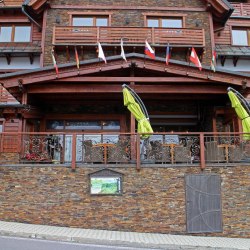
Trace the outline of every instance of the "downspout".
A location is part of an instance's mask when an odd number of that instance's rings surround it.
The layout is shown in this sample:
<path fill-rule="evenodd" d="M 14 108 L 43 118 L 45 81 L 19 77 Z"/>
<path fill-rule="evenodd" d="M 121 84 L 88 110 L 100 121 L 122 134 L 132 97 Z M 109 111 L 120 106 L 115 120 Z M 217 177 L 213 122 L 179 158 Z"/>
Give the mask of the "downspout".
<path fill-rule="evenodd" d="M 39 28 L 39 31 L 43 30 L 42 29 L 41 25 L 36 22 L 26 11 L 25 9 L 25 5 L 22 5 L 22 11 L 31 21 L 32 22 Z"/>

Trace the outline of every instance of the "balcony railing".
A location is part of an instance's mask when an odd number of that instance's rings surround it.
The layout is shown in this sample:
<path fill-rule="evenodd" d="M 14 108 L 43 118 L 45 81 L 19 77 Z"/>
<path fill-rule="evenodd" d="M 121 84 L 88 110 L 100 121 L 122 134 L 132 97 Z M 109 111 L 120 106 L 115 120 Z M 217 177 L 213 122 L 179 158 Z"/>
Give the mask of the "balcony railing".
<path fill-rule="evenodd" d="M 181 46 L 205 46 L 204 30 L 200 29 L 160 28 L 134 27 L 93 27 L 71 26 L 55 26 L 53 34 L 53 45 L 95 45 L 98 41 L 104 44 L 111 45 L 119 45 L 122 37 L 124 41 L 124 45 L 144 45 L 146 38 L 150 44 L 151 43 L 156 46 L 166 46 L 168 43 L 172 45 Z"/>
<path fill-rule="evenodd" d="M 231 4 L 234 8 L 235 9 L 233 13 L 232 12 L 232 16 L 240 16 L 244 17 L 249 16 L 250 18 L 250 4 L 248 3 L 231 3 Z"/>
<path fill-rule="evenodd" d="M 44 133 L 0 133 L 0 165 L 9 164 L 68 164 L 74 169 L 77 164 L 83 165 L 88 164 L 104 164 L 102 165 L 124 164 L 128 166 L 134 165 L 138 168 L 149 165 L 174 166 L 199 166 L 203 168 L 207 165 L 220 165 L 240 163 L 241 164 L 246 163 L 250 164 L 250 141 L 245 139 L 244 134 L 229 134 L 225 133 L 215 134 L 210 133 L 206 134 L 202 133 L 159 133 L 151 135 L 147 140 L 141 140 L 139 134 L 117 134 L 113 133 L 105 134 L 73 133 L 56 133 L 52 134 Z"/>

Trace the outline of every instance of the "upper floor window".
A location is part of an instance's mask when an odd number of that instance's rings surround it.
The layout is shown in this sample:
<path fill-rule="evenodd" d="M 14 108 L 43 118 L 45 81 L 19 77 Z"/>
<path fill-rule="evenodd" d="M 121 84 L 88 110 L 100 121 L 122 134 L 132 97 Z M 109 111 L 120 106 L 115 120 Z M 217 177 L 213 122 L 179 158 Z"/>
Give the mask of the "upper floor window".
<path fill-rule="evenodd" d="M 232 44 L 235 45 L 246 46 L 250 45 L 249 38 L 249 30 L 245 29 L 233 29 L 232 32 Z"/>
<path fill-rule="evenodd" d="M 182 28 L 183 26 L 183 22 L 182 18 L 178 18 L 162 17 L 148 17 L 147 20 L 147 26 L 150 27 L 154 27 L 171 28 Z"/>
<path fill-rule="evenodd" d="M 72 21 L 72 25 L 75 26 L 108 26 L 109 21 L 109 17 L 105 16 L 94 16 L 96 17 L 90 16 L 73 16 Z"/>
<path fill-rule="evenodd" d="M 31 26 L 20 25 L 16 26 L 17 25 L 12 25 L 10 26 L 0 26 L 0 42 L 30 42 L 31 38 Z"/>

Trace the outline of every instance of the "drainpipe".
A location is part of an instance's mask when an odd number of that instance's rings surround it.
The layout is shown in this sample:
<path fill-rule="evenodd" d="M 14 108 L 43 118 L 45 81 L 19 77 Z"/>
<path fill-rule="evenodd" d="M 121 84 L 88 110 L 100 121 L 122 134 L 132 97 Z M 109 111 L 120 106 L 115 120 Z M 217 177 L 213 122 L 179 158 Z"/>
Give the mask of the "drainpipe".
<path fill-rule="evenodd" d="M 42 29 L 41 25 L 40 25 L 27 13 L 25 9 L 25 5 L 22 5 L 22 12 L 35 24 L 38 28 L 39 26 L 39 31 L 43 30 Z"/>

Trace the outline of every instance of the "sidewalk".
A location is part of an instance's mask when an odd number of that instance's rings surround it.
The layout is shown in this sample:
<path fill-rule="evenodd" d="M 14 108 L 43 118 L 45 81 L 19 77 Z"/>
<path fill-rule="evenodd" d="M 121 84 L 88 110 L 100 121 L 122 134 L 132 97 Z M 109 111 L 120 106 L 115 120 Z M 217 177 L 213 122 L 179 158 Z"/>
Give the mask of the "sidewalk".
<path fill-rule="evenodd" d="M 159 234 L 147 233 L 124 232 L 116 231 L 96 230 L 72 228 L 29 224 L 9 222 L 0 221 L 0 235 L 20 237 L 43 239 L 49 240 L 68 241 L 82 243 L 89 243 L 109 245 L 141 247 L 168 249 L 196 249 L 203 250 L 207 249 L 226 250 L 234 250 L 239 249 L 250 250 L 250 239 L 215 237 L 182 236 L 178 235 Z"/>

